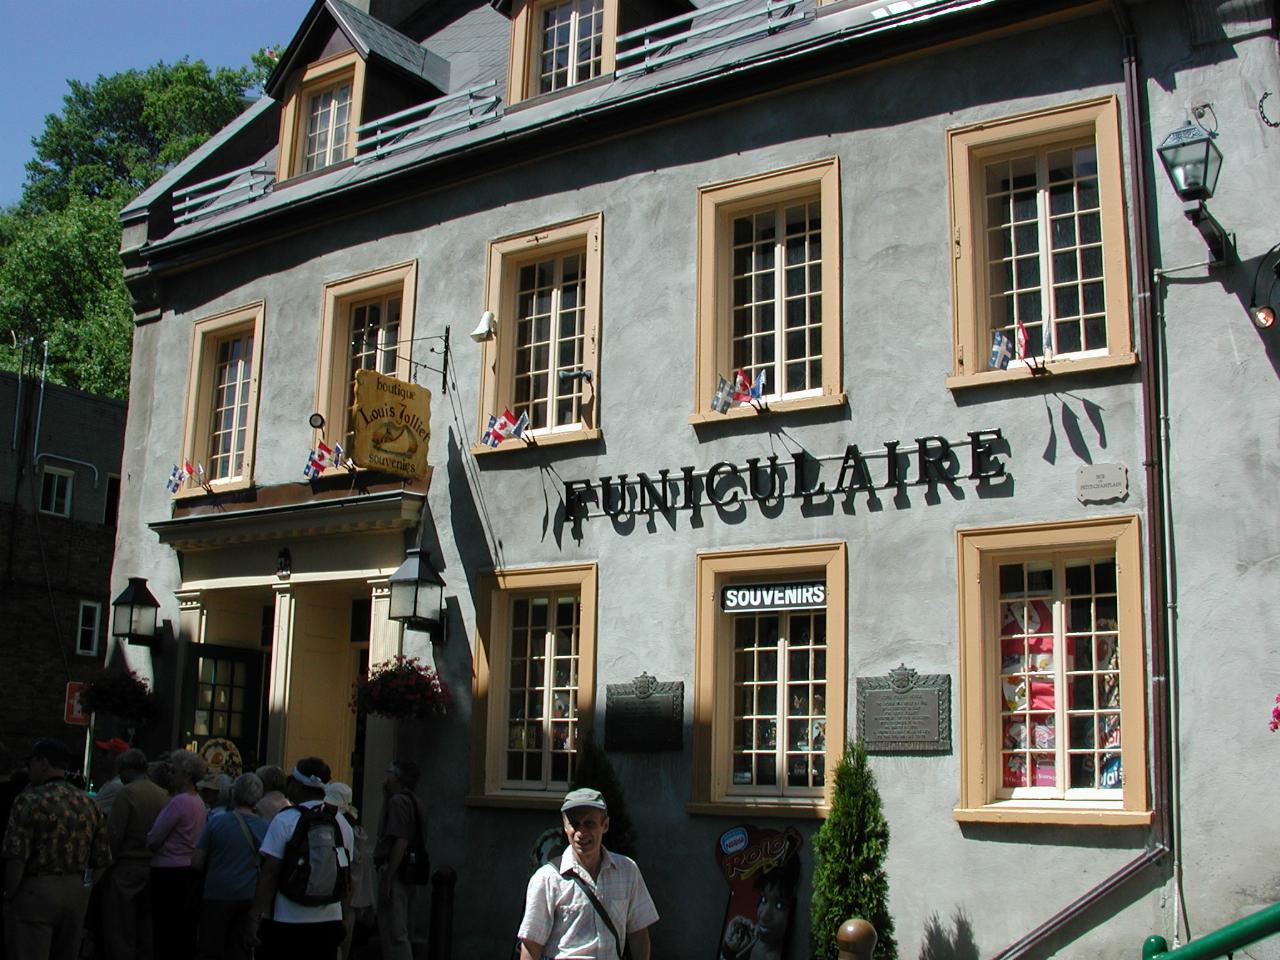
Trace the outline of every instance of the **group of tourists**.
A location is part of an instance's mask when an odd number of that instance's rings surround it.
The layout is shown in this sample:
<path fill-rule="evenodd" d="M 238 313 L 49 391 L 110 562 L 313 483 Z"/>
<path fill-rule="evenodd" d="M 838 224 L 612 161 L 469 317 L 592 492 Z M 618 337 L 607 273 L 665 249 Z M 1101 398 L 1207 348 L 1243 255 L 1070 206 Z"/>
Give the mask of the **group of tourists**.
<path fill-rule="evenodd" d="M 361 826 L 349 785 L 332 781 L 329 764 L 317 757 L 300 758 L 289 772 L 271 765 L 237 776 L 211 775 L 202 756 L 184 749 L 167 752 L 150 761 L 140 749 L 125 749 L 116 759 L 116 775 L 92 796 L 76 778 L 72 753 L 58 740 L 40 739 L 30 748 L 24 770 L 12 771 L 7 752 L 0 746 L 0 856 L 3 860 L 3 903 L 0 960 L 70 960 L 89 954 L 109 960 L 192 957 L 202 960 L 236 960 L 308 957 L 346 960 L 377 920 L 379 955 L 387 960 L 410 960 L 415 892 L 429 877 L 424 814 L 415 793 L 420 771 L 412 761 L 395 761 L 385 772 L 383 810 L 375 843 Z"/>

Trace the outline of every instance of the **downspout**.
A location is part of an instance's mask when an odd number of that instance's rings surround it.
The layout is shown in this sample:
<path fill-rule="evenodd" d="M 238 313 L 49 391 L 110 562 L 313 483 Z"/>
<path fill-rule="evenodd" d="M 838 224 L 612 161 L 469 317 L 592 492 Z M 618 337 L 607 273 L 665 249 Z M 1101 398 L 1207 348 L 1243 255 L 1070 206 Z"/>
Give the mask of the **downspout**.
<path fill-rule="evenodd" d="M 100 482 L 100 477 L 98 469 L 94 464 L 87 461 L 52 453 L 39 451 L 40 439 L 48 361 L 48 341 L 43 341 L 44 355 L 39 394 L 38 406 L 33 443 L 33 469 L 38 466 L 41 458 L 51 458 L 83 466 L 92 471 L 94 480 L 94 489 L 98 489 Z"/>
<path fill-rule="evenodd" d="M 1151 798 L 1154 830 L 1151 844 L 1145 851 L 997 955 L 993 960 L 1018 960 L 1150 866 L 1157 863 L 1173 850 L 1170 802 L 1170 740 L 1169 619 L 1174 615 L 1168 600 L 1169 568 L 1166 563 L 1167 521 L 1165 502 L 1165 463 L 1162 439 L 1161 342 L 1152 305 L 1149 208 L 1150 204 L 1146 174 L 1149 146 L 1144 135 L 1145 103 L 1141 88 L 1136 33 L 1123 0 L 1111 0 L 1111 7 L 1123 44 L 1124 95 L 1130 156 L 1130 194 L 1134 215 L 1133 274 L 1137 288 L 1135 292 L 1143 404 L 1144 472 L 1146 495 L 1146 560 L 1149 573 L 1148 616 L 1150 627 Z"/>

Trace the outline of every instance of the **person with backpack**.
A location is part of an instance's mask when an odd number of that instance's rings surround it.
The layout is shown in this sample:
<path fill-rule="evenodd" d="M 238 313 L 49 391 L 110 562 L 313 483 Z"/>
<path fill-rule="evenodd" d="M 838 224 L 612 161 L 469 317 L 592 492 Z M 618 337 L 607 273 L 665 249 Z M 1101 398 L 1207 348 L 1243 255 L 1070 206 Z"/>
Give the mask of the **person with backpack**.
<path fill-rule="evenodd" d="M 272 819 L 260 849 L 262 860 L 256 893 L 248 916 L 250 933 L 256 935 L 258 960 L 308 958 L 335 960 L 344 938 L 343 908 L 350 895 L 350 874 L 354 848 L 354 833 L 344 815 L 325 804 L 325 787 L 331 776 L 330 766 L 318 757 L 299 759 L 288 779 L 285 793 L 294 805 L 281 811 Z"/>

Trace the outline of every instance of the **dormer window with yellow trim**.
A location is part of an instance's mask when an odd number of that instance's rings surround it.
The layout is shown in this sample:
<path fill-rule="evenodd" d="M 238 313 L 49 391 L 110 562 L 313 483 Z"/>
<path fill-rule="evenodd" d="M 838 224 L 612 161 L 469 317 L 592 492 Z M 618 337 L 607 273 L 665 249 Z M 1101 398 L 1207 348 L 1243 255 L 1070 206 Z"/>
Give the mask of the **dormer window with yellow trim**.
<path fill-rule="evenodd" d="M 355 153 L 356 129 L 359 125 L 365 75 L 365 62 L 352 50 L 308 66 L 290 83 L 281 120 L 281 152 L 278 178 L 282 180 L 320 170 L 351 158 Z"/>

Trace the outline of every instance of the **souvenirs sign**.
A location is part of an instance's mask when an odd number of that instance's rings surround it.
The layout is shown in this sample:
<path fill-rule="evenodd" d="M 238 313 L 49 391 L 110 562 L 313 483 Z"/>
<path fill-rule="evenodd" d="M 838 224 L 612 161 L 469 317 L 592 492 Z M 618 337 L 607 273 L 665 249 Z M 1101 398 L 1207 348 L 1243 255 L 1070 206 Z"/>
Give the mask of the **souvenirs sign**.
<path fill-rule="evenodd" d="M 419 385 L 405 382 L 372 370 L 358 370 L 355 377 L 355 400 L 352 410 L 353 440 L 351 456 L 358 467 L 382 471 L 406 478 L 421 479 L 427 475 L 427 458 L 430 435 L 430 391 Z"/>

